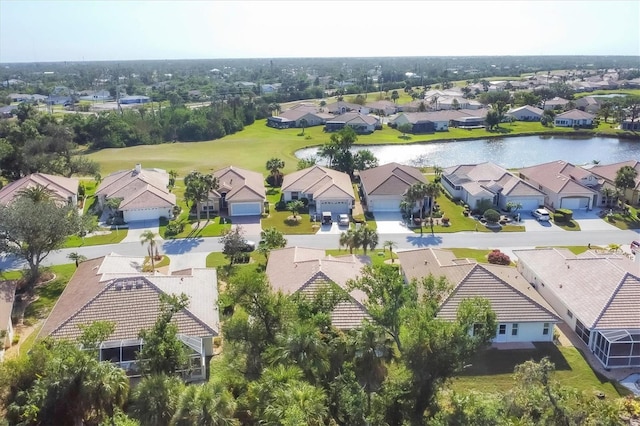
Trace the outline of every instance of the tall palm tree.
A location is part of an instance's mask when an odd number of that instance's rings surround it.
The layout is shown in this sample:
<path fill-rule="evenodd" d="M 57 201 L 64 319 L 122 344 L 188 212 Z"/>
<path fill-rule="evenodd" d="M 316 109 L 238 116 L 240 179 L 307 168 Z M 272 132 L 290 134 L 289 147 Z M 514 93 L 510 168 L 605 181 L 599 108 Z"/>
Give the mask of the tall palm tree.
<path fill-rule="evenodd" d="M 275 390 L 273 401 L 265 408 L 265 419 L 267 424 L 296 425 L 319 426 L 324 425 L 327 415 L 327 410 L 326 395 L 322 389 L 303 381 L 295 381 Z"/>
<path fill-rule="evenodd" d="M 351 254 L 353 253 L 353 249 L 356 248 L 356 230 L 351 228 L 346 231 L 340 234 L 339 243 L 340 248 L 344 246 L 348 248 Z"/>
<path fill-rule="evenodd" d="M 371 410 L 371 393 L 376 392 L 384 380 L 386 373 L 386 368 L 385 361 L 390 361 L 393 354 L 389 340 L 385 335 L 384 331 L 369 323 L 365 323 L 356 333 L 354 338 L 353 345 L 355 352 L 354 367 L 359 381 L 367 395 L 367 413 L 369 414 Z"/>
<path fill-rule="evenodd" d="M 238 425 L 238 420 L 233 418 L 236 407 L 236 403 L 231 393 L 218 381 L 210 381 L 204 384 L 187 386 L 180 398 L 176 412 L 172 420 L 171 424 L 177 426 L 188 426 L 192 425 L 213 426 L 223 426 Z"/>
<path fill-rule="evenodd" d="M 17 191 L 16 196 L 29 199 L 35 203 L 40 202 L 47 201 L 51 200 L 54 194 L 47 186 L 38 185 L 30 187 L 24 188 Z"/>
<path fill-rule="evenodd" d="M 155 262 L 154 255 L 157 249 L 157 244 L 156 240 L 157 234 L 150 230 L 146 230 L 140 236 L 142 246 L 143 245 L 148 244 L 148 251 L 152 266 L 152 271 L 155 271 Z"/>
<path fill-rule="evenodd" d="M 604 186 L 600 191 L 602 198 L 606 201 L 606 205 L 608 208 L 611 204 L 612 198 L 613 200 L 616 196 L 616 190 L 613 188 Z"/>
<path fill-rule="evenodd" d="M 310 323 L 298 323 L 293 326 L 287 334 L 279 338 L 277 346 L 271 355 L 274 362 L 289 365 L 296 365 L 300 367 L 306 379 L 311 383 L 319 383 L 329 370 L 329 348 L 316 327 Z"/>
<path fill-rule="evenodd" d="M 420 220 L 421 234 L 422 230 L 423 215 L 425 199 L 427 196 L 429 190 L 426 183 L 418 182 L 413 184 L 408 188 L 405 196 L 409 202 L 411 202 L 414 206 L 417 204 L 419 208 Z"/>
<path fill-rule="evenodd" d="M 87 259 L 86 256 L 80 254 L 76 252 L 72 252 L 67 255 L 67 258 L 75 262 L 76 268 L 80 265 L 78 264 L 81 263 Z"/>
<path fill-rule="evenodd" d="M 426 194 L 430 199 L 430 205 L 429 214 L 431 230 L 432 234 L 434 234 L 433 221 L 431 217 L 435 200 L 439 197 L 442 192 L 442 190 L 439 184 L 435 182 L 432 182 L 427 185 L 427 189 Z"/>
<path fill-rule="evenodd" d="M 366 256 L 368 248 L 373 251 L 378 244 L 378 236 L 377 232 L 373 229 L 366 226 L 362 226 L 356 232 L 356 243 L 357 247 L 362 247 Z"/>
<path fill-rule="evenodd" d="M 266 162 L 266 169 L 269 170 L 271 176 L 273 181 L 273 186 L 281 186 L 282 176 L 281 169 L 285 168 L 285 163 L 282 159 L 274 157 Z"/>
<path fill-rule="evenodd" d="M 306 119 L 302 118 L 299 123 L 301 128 L 302 128 L 302 135 L 304 135 L 305 129 L 308 125 L 308 121 Z"/>
<path fill-rule="evenodd" d="M 389 249 L 392 263 L 394 263 L 393 248 L 397 247 L 397 245 L 394 241 L 388 240 L 383 243 L 383 247 L 387 248 L 388 247 Z"/>
<path fill-rule="evenodd" d="M 177 377 L 172 377 L 162 374 L 158 374 L 148 376 L 143 378 L 137 386 L 133 389 L 132 398 L 131 410 L 133 417 L 139 420 L 142 426 L 168 426 L 176 411 L 185 387 L 181 379 Z"/>
<path fill-rule="evenodd" d="M 436 178 L 440 178 L 442 174 L 443 170 L 443 168 L 437 165 L 434 165 L 433 168 L 434 173 Z"/>

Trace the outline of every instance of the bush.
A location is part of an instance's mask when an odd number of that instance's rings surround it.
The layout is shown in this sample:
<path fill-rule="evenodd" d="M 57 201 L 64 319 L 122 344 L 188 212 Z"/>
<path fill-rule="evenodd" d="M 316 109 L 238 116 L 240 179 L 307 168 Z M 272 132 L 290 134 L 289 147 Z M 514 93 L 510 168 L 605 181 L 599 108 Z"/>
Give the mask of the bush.
<path fill-rule="evenodd" d="M 500 213 L 497 211 L 493 209 L 489 209 L 484 212 L 483 216 L 486 220 L 487 222 L 496 223 L 500 220 Z"/>
<path fill-rule="evenodd" d="M 166 227 L 165 231 L 165 235 L 176 235 L 180 233 L 184 230 L 185 225 L 184 222 L 180 221 L 169 221 L 169 222 Z"/>
<path fill-rule="evenodd" d="M 443 217 L 442 220 L 442 225 L 445 226 L 449 226 L 450 224 L 450 219 L 446 217 Z"/>
<path fill-rule="evenodd" d="M 499 250 L 496 249 L 491 251 L 488 255 L 488 262 L 492 264 L 505 265 L 509 265 L 511 261 L 509 256 Z"/>
<path fill-rule="evenodd" d="M 275 204 L 275 209 L 278 211 L 283 211 L 287 210 L 287 208 L 286 204 L 282 199 Z"/>
<path fill-rule="evenodd" d="M 573 211 L 569 209 L 556 209 L 555 213 L 558 214 L 562 215 L 564 216 L 564 220 L 567 221 L 567 222 L 572 220 Z"/>
<path fill-rule="evenodd" d="M 566 217 L 562 214 L 557 212 L 553 214 L 553 221 L 556 222 L 564 222 L 566 221 Z"/>
<path fill-rule="evenodd" d="M 20 339 L 20 335 L 18 334 L 14 334 L 12 341 L 12 345 L 15 345 L 19 343 Z"/>

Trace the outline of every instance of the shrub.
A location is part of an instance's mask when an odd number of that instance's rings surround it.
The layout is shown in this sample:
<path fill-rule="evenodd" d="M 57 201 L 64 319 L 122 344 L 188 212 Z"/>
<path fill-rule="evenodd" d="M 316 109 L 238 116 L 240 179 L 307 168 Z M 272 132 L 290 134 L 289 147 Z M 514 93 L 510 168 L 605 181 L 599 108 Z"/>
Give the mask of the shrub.
<path fill-rule="evenodd" d="M 492 264 L 505 265 L 509 265 L 511 261 L 509 256 L 499 250 L 496 249 L 491 251 L 488 255 L 488 262 Z"/>
<path fill-rule="evenodd" d="M 500 219 L 500 213 L 493 209 L 489 209 L 484 212 L 483 216 L 487 221 L 488 222 L 495 223 L 499 221 Z"/>
<path fill-rule="evenodd" d="M 443 217 L 442 220 L 442 225 L 445 226 L 449 226 L 450 224 L 450 219 L 446 217 Z"/>
<path fill-rule="evenodd" d="M 573 211 L 569 209 L 556 209 L 555 213 L 563 215 L 566 218 L 563 220 L 568 221 L 572 220 Z"/>
<path fill-rule="evenodd" d="M 287 208 L 286 204 L 282 199 L 275 204 L 275 209 L 278 211 L 282 211 L 287 210 Z"/>
<path fill-rule="evenodd" d="M 12 341 L 12 345 L 15 345 L 19 343 L 20 339 L 20 335 L 18 334 L 14 334 Z"/>
<path fill-rule="evenodd" d="M 180 221 L 170 221 L 167 225 L 165 231 L 165 235 L 176 235 L 180 233 L 184 230 L 185 225 L 184 222 Z"/>
<path fill-rule="evenodd" d="M 557 212 L 553 214 L 553 221 L 556 222 L 563 222 L 567 221 L 566 218 L 567 217 L 560 213 L 558 213 Z"/>
<path fill-rule="evenodd" d="M 437 212 L 433 212 L 431 216 L 434 218 L 441 218 L 443 215 L 444 214 L 440 211 L 435 211 Z"/>

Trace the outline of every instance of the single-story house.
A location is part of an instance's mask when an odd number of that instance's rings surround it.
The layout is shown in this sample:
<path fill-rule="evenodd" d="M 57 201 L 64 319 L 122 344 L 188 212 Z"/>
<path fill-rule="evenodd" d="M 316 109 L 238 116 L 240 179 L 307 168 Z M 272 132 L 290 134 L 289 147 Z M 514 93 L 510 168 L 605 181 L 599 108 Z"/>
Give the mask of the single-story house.
<path fill-rule="evenodd" d="M 636 119 L 635 121 L 630 119 L 624 119 L 621 124 L 621 128 L 622 130 L 633 131 L 640 131 L 640 120 Z"/>
<path fill-rule="evenodd" d="M 330 211 L 333 215 L 340 214 L 349 214 L 353 206 L 355 199 L 351 182 L 349 175 L 344 173 L 321 166 L 315 165 L 315 166 L 298 171 L 285 175 L 283 181 L 281 189 L 283 196 L 283 200 L 287 202 L 304 198 L 307 198 L 310 204 L 315 206 L 316 212 Z"/>
<path fill-rule="evenodd" d="M 365 170 L 359 172 L 360 178 L 360 186 L 362 190 L 363 198 L 366 203 L 368 212 L 401 212 L 400 204 L 408 188 L 415 183 L 428 183 L 423 174 L 417 168 L 396 163 L 389 163 L 381 166 Z"/>
<path fill-rule="evenodd" d="M 543 110 L 564 109 L 565 107 L 570 101 L 566 99 L 559 97 L 553 97 L 555 98 L 544 100 L 542 107 Z"/>
<path fill-rule="evenodd" d="M 266 269 L 266 274 L 274 291 L 279 291 L 287 295 L 299 293 L 305 296 L 313 297 L 328 286 L 336 286 L 348 294 L 347 300 L 339 302 L 331 313 L 332 325 L 337 328 L 347 330 L 359 327 L 364 320 L 370 318 L 364 306 L 366 299 L 365 293 L 360 290 L 347 291 L 347 282 L 352 279 L 357 279 L 362 268 L 369 263 L 367 258 L 363 256 L 348 255 L 335 257 L 327 256 L 324 249 L 293 247 L 288 247 L 271 251 L 269 257 Z"/>
<path fill-rule="evenodd" d="M 545 194 L 544 205 L 554 208 L 575 209 L 591 209 L 598 206 L 600 180 L 590 171 L 567 162 L 559 160 L 524 168 L 518 171 L 520 177 L 541 191 Z"/>
<path fill-rule="evenodd" d="M 432 133 L 436 131 L 447 131 L 452 123 L 458 123 L 462 120 L 470 120 L 470 124 L 482 123 L 480 125 L 484 126 L 484 116 L 486 116 L 486 110 L 467 110 L 462 109 L 458 110 L 429 111 L 423 112 L 402 112 L 389 123 L 398 127 L 408 123 L 412 125 L 411 133 L 415 134 L 426 133 Z"/>
<path fill-rule="evenodd" d="M 8 106 L 4 106 L 0 107 L 0 118 L 12 118 L 16 112 L 17 108 L 17 106 L 13 105 L 6 105 Z"/>
<path fill-rule="evenodd" d="M 581 127 L 592 126 L 595 115 L 582 111 L 578 109 L 572 109 L 572 110 L 562 113 L 556 116 L 554 120 L 554 125 L 561 127 Z"/>
<path fill-rule="evenodd" d="M 139 95 L 133 95 L 129 96 L 125 96 L 118 99 L 119 103 L 122 104 L 143 104 L 151 102 L 151 98 L 147 96 Z"/>
<path fill-rule="evenodd" d="M 586 96 L 576 100 L 575 103 L 577 109 L 584 111 L 591 114 L 597 114 L 600 108 L 601 101 L 597 98 L 592 96 Z"/>
<path fill-rule="evenodd" d="M 79 179 L 41 173 L 34 173 L 10 183 L 0 189 L 0 204 L 5 205 L 9 204 L 21 191 L 37 187 L 42 187 L 47 189 L 54 200 L 61 205 L 76 205 L 78 201 L 78 193 L 79 183 Z"/>
<path fill-rule="evenodd" d="M 374 116 L 366 115 L 355 112 L 348 112 L 326 121 L 325 130 L 328 132 L 338 131 L 346 127 L 350 127 L 358 134 L 368 134 L 373 133 L 379 124 L 379 120 Z"/>
<path fill-rule="evenodd" d="M 4 351 L 11 346 L 14 335 L 14 330 L 12 320 L 12 313 L 15 297 L 16 285 L 16 281 L 6 281 L 0 288 L 0 362 L 2 362 L 4 355 Z"/>
<path fill-rule="evenodd" d="M 467 116 L 463 117 L 456 118 L 451 120 L 451 126 L 459 128 L 480 128 L 485 126 L 485 116 Z"/>
<path fill-rule="evenodd" d="M 93 92 L 89 92 L 85 95 L 79 97 L 80 100 L 97 101 L 101 101 L 112 100 L 113 98 L 108 90 L 101 90 Z"/>
<path fill-rule="evenodd" d="M 364 104 L 366 108 L 367 107 L 371 113 L 378 115 L 382 115 L 387 116 L 394 114 L 398 112 L 398 105 L 391 101 L 383 100 L 372 102 Z"/>
<path fill-rule="evenodd" d="M 496 316 L 497 326 L 493 343 L 532 342 L 553 342 L 554 325 L 561 321 L 555 311 L 515 269 L 509 266 L 486 264 L 479 264 L 473 259 L 458 259 L 451 251 L 429 248 L 397 252 L 405 281 L 419 280 L 430 275 L 437 277 L 445 277 L 451 288 L 440 305 L 437 317 L 446 320 L 455 320 L 460 303 L 466 299 L 481 297 L 488 300 Z"/>
<path fill-rule="evenodd" d="M 106 199 L 118 198 L 122 200 L 116 212 L 126 222 L 158 219 L 162 217 L 171 218 L 173 214 L 173 209 L 176 204 L 176 195 L 168 191 L 169 175 L 164 169 L 142 169 L 141 164 L 136 164 L 134 169 L 115 172 L 103 179 L 95 193 L 101 208 L 105 208 Z"/>
<path fill-rule="evenodd" d="M 304 123 L 304 127 L 309 127 L 321 125 L 325 123 L 327 119 L 333 118 L 333 115 L 319 112 L 316 107 L 299 106 L 299 107 L 286 110 L 282 112 L 277 116 L 272 116 L 267 118 L 266 126 L 280 129 L 287 128 L 301 128 Z"/>
<path fill-rule="evenodd" d="M 484 200 L 490 201 L 492 205 L 502 210 L 507 210 L 507 203 L 518 203 L 522 206 L 522 210 L 533 210 L 544 204 L 545 194 L 539 189 L 524 181 L 505 169 L 491 162 L 476 164 L 452 166 L 443 170 L 441 181 L 444 188 L 455 198 L 463 201 L 474 209 Z"/>
<path fill-rule="evenodd" d="M 41 102 L 45 102 L 49 97 L 44 95 L 38 94 L 27 94 L 13 93 L 9 95 L 12 102 L 32 102 L 36 103 Z"/>
<path fill-rule="evenodd" d="M 545 299 L 585 344 L 605 368 L 617 368 L 640 367 L 640 285 L 640 267 L 625 256 L 612 254 L 598 254 L 590 250 L 577 256 L 567 249 L 547 248 L 543 249 L 515 250 L 514 254 L 518 257 L 517 268 L 524 277 Z"/>
<path fill-rule="evenodd" d="M 398 112 L 422 112 L 429 111 L 434 109 L 432 105 L 427 101 L 423 99 L 417 99 L 410 102 L 404 104 L 398 105 Z"/>
<path fill-rule="evenodd" d="M 208 211 L 219 213 L 226 211 L 229 216 L 242 216 L 261 215 L 264 211 L 264 203 L 266 199 L 266 192 L 264 184 L 264 178 L 262 174 L 232 166 L 214 172 L 213 176 L 217 178 L 218 182 L 218 188 L 210 193 L 207 202 L 197 204 L 202 211 Z"/>
<path fill-rule="evenodd" d="M 143 329 L 149 330 L 155 325 L 161 307 L 159 298 L 160 294 L 175 295 L 186 294 L 189 299 L 189 305 L 174 315 L 172 321 L 178 328 L 178 337 L 189 349 L 191 370 L 184 372 L 186 380 L 205 380 L 209 360 L 213 355 L 213 338 L 219 334 L 219 316 L 216 308 L 218 300 L 216 270 L 211 268 L 194 268 L 176 271 L 169 275 L 142 272 L 144 257 L 121 256 L 113 253 L 106 256 L 82 262 L 65 288 L 39 332 L 38 338 L 46 338 L 76 340 L 83 333 L 79 326 L 88 325 L 96 321 L 109 321 L 115 324 L 114 332 L 100 344 L 99 351 L 100 360 L 110 361 L 125 369 L 130 376 L 138 376 L 137 353 L 145 343 L 139 338 L 139 332 Z"/>
<path fill-rule="evenodd" d="M 340 115 L 344 114 L 348 112 L 357 112 L 365 115 L 369 113 L 369 108 L 365 106 L 357 104 L 341 101 L 336 102 L 326 106 L 327 111 L 335 115 Z"/>
<path fill-rule="evenodd" d="M 436 100 L 437 110 L 453 110 L 462 109 L 475 110 L 483 108 L 483 104 L 475 100 L 471 99 L 467 99 L 461 96 L 448 96 L 439 98 Z"/>
<path fill-rule="evenodd" d="M 512 108 L 505 114 L 519 121 L 540 121 L 544 111 L 541 109 L 534 106 L 527 105 L 516 108 Z"/>
<path fill-rule="evenodd" d="M 635 187 L 625 190 L 624 195 L 625 199 L 632 205 L 640 205 L 640 161 L 636 160 L 629 160 L 621 162 L 605 165 L 595 165 L 588 170 L 601 178 L 608 184 L 613 187 L 615 187 L 615 180 L 618 170 L 624 166 L 628 166 L 631 167 L 637 171 L 637 175 L 635 181 Z"/>

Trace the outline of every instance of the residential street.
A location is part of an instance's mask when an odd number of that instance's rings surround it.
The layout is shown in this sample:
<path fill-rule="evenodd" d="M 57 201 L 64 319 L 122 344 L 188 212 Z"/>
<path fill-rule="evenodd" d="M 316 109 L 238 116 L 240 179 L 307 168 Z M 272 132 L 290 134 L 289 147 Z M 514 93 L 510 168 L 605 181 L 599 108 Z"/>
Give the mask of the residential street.
<path fill-rule="evenodd" d="M 543 232 L 507 232 L 503 233 L 465 232 L 432 235 L 425 230 L 424 235 L 414 234 L 380 234 L 380 249 L 383 241 L 394 241 L 397 245 L 396 250 L 405 250 L 414 248 L 431 247 L 451 248 L 455 247 L 482 248 L 491 249 L 498 248 L 508 253 L 517 248 L 530 248 L 542 246 L 566 246 L 581 245 L 606 246 L 613 243 L 627 246 L 631 241 L 640 239 L 640 231 L 585 230 L 574 232 L 559 230 Z M 141 256 L 146 254 L 146 249 L 138 241 L 118 244 L 64 249 L 50 254 L 43 262 L 44 266 L 69 263 L 68 254 L 74 252 L 80 253 L 89 259 L 99 257 L 113 252 L 124 255 Z M 223 250 L 218 237 L 207 238 L 170 240 L 163 241 L 160 250 L 170 256 L 208 253 Z M 289 246 L 298 246 L 333 249 L 338 248 L 339 235 L 331 234 L 317 234 L 315 235 L 292 235 L 286 236 Z M 0 270 L 16 269 L 22 267 L 20 262 L 0 256 Z M 193 256 L 194 266 L 201 266 L 203 255 Z M 181 267 L 188 267 L 189 256 L 181 256 Z M 261 238 L 257 235 L 247 235 L 247 239 L 257 241 Z"/>

